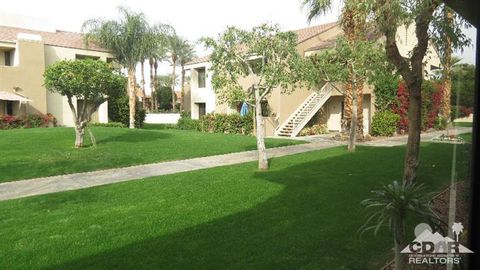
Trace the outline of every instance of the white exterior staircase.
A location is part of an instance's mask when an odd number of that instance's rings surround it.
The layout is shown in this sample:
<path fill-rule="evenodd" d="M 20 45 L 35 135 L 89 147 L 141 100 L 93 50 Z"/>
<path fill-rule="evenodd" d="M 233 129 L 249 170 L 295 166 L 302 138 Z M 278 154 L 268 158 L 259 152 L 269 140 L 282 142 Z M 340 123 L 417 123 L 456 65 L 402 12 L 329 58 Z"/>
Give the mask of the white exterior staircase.
<path fill-rule="evenodd" d="M 333 88 L 330 83 L 326 83 L 319 91 L 313 91 L 311 95 L 307 97 L 305 101 L 298 107 L 286 121 L 285 123 L 277 128 L 275 134 L 278 136 L 291 137 L 295 137 L 305 126 L 310 120 L 320 109 L 326 102 L 330 98 Z"/>

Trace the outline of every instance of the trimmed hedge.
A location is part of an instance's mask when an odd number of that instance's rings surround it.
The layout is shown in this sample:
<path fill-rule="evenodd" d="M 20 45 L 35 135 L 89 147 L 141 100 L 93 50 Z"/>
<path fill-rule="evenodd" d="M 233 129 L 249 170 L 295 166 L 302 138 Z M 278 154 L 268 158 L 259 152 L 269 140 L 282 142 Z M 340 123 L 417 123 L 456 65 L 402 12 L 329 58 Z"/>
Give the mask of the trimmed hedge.
<path fill-rule="evenodd" d="M 112 122 L 118 122 L 122 123 L 126 126 L 130 125 L 129 124 L 129 97 L 125 95 L 120 96 L 115 98 L 110 99 L 108 105 L 109 117 Z M 137 101 L 135 109 L 136 113 L 135 114 L 135 127 L 139 128 L 143 126 L 145 119 L 146 115 L 146 111 L 142 108 L 142 104 Z"/>
<path fill-rule="evenodd" d="M 205 132 L 216 133 L 239 134 L 245 135 L 249 135 L 253 134 L 253 119 L 252 115 L 242 116 L 238 114 L 208 114 L 200 118 L 200 131 Z"/>
<path fill-rule="evenodd" d="M 110 122 L 106 123 L 89 123 L 89 126 L 92 127 L 105 127 L 122 128 L 126 128 L 127 126 L 122 123 L 118 122 Z"/>
<path fill-rule="evenodd" d="M 390 111 L 381 111 L 383 112 L 378 112 L 373 116 L 372 123 L 372 135 L 377 136 L 393 136 L 397 129 L 397 126 L 401 118 L 399 115 Z"/>

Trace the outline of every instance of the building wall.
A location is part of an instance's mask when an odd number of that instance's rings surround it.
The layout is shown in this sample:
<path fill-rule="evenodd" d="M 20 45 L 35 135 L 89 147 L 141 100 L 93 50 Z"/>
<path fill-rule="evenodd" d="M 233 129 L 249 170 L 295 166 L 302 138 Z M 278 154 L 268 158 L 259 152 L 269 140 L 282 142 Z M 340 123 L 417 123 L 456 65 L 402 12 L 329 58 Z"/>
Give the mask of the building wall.
<path fill-rule="evenodd" d="M 44 53 L 46 67 L 56 62 L 63 60 L 75 60 L 77 55 L 97 57 L 102 61 L 106 61 L 113 56 L 109 53 L 96 51 L 51 46 L 46 45 Z M 59 94 L 47 91 L 47 96 L 48 112 L 54 115 L 57 119 L 59 125 L 74 126 L 74 119 L 66 97 Z M 101 105 L 95 115 L 92 116 L 93 122 L 108 123 L 108 103 L 106 102 Z M 75 107 L 77 103 L 75 99 L 73 103 Z"/>
<path fill-rule="evenodd" d="M 5 91 L 15 93 L 14 87 L 18 90 L 17 93 L 27 97 L 31 100 L 25 107 L 25 112 L 28 114 L 34 114 L 38 113 L 47 114 L 47 98 L 45 89 L 43 86 L 43 75 L 45 68 L 44 45 L 41 41 L 19 39 L 16 44 L 3 44 L 0 46 L 10 46 L 15 48 L 15 59 L 12 59 L 14 66 L 0 66 L 0 91 Z"/>

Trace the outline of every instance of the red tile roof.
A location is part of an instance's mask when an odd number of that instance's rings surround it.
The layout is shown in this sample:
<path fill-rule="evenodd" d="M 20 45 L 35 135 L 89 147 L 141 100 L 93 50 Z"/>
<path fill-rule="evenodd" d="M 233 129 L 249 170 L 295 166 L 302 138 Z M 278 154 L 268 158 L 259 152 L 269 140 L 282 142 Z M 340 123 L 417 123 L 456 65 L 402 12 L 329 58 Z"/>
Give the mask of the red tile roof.
<path fill-rule="evenodd" d="M 0 26 L 0 41 L 9 42 L 15 42 L 17 39 L 17 34 L 22 33 L 40 35 L 44 44 L 54 46 L 70 48 L 79 49 L 83 49 L 97 51 L 107 52 L 108 50 L 101 47 L 96 44 L 90 42 L 87 49 L 84 40 L 84 35 L 80 33 L 70 32 L 57 30 L 56 32 L 50 32 L 34 30 L 5 26 Z"/>
<path fill-rule="evenodd" d="M 309 27 L 303 28 L 302 29 L 292 30 L 293 32 L 297 34 L 297 43 L 301 43 L 311 38 L 327 31 L 338 25 L 338 22 L 331 22 L 333 23 L 328 23 Z M 195 59 L 187 63 L 187 65 L 191 65 L 196 64 L 207 62 L 209 61 L 210 55 L 205 56 Z"/>

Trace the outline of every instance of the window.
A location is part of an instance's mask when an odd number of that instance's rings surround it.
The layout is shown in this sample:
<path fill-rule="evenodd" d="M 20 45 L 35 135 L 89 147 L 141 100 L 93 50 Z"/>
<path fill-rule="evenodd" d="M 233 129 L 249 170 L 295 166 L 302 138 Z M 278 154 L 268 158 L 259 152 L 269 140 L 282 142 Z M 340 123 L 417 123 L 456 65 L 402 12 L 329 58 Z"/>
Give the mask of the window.
<path fill-rule="evenodd" d="M 76 60 L 83 60 L 87 59 L 98 60 L 100 59 L 100 57 L 94 56 L 82 55 L 76 54 L 75 56 Z"/>
<path fill-rule="evenodd" d="M 203 117 L 202 116 L 206 115 L 206 103 L 197 103 L 199 115 L 199 117 Z"/>
<path fill-rule="evenodd" d="M 5 51 L 4 54 L 5 66 L 10 66 L 12 65 L 11 56 L 11 52 L 9 51 Z"/>
<path fill-rule="evenodd" d="M 13 115 L 13 101 L 7 101 L 6 104 L 6 114 L 9 115 Z"/>
<path fill-rule="evenodd" d="M 205 88 L 206 84 L 206 72 L 205 68 L 198 68 L 200 69 L 196 69 L 196 70 L 198 74 L 198 88 Z"/>

